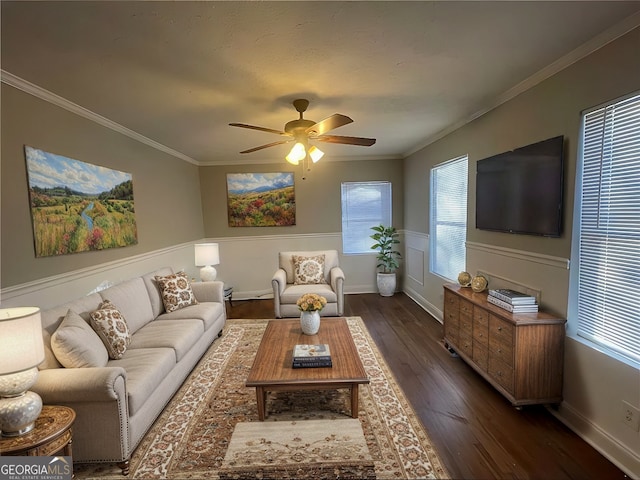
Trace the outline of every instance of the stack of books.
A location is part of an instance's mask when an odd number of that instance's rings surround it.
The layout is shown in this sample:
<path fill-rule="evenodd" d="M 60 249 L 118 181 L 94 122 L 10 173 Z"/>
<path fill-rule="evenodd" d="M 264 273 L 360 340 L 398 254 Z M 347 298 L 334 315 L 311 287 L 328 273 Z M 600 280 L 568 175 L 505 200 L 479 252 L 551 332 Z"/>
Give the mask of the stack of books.
<path fill-rule="evenodd" d="M 489 302 L 512 313 L 534 313 L 538 312 L 538 307 L 536 297 L 529 295 L 510 289 L 490 289 L 487 299 Z"/>
<path fill-rule="evenodd" d="M 295 345 L 293 353 L 293 359 L 292 368 L 307 368 L 332 367 L 332 362 L 330 352 L 329 345 L 325 344 L 319 344 L 315 345 Z"/>

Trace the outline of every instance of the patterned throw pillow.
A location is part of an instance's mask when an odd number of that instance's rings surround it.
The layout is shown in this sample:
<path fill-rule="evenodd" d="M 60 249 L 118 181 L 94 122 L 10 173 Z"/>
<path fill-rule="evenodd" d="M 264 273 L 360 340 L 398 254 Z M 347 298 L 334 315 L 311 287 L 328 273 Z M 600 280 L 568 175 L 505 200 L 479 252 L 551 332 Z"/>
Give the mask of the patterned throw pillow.
<path fill-rule="evenodd" d="M 198 304 L 187 276 L 183 271 L 178 273 L 165 276 L 156 276 L 155 279 L 158 283 L 166 312 L 171 312 L 191 305 Z"/>
<path fill-rule="evenodd" d="M 91 325 L 101 339 L 105 346 L 111 359 L 120 359 L 124 354 L 131 341 L 128 327 L 125 319 L 118 309 L 109 300 L 105 300 L 99 305 L 98 310 L 90 313 L 91 321 Z"/>
<path fill-rule="evenodd" d="M 300 285 L 305 284 L 322 284 L 326 283 L 324 276 L 325 255 L 320 255 L 308 257 L 293 255 L 292 258 L 294 265 L 294 284 Z"/>

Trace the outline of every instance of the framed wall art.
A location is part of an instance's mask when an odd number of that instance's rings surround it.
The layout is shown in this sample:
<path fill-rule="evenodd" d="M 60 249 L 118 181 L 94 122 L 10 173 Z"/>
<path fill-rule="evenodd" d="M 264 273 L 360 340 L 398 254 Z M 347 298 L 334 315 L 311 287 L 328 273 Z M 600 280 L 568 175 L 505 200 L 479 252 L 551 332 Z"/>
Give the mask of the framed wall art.
<path fill-rule="evenodd" d="M 296 224 L 296 210 L 294 180 L 294 175 L 291 171 L 282 173 L 241 173 L 227 174 L 227 205 L 229 226 L 234 227 L 292 226 Z"/>
<path fill-rule="evenodd" d="M 137 244 L 137 235 L 132 178 L 131 174 L 95 165 L 25 146 L 29 193 L 36 257 L 44 257 L 120 247 Z"/>

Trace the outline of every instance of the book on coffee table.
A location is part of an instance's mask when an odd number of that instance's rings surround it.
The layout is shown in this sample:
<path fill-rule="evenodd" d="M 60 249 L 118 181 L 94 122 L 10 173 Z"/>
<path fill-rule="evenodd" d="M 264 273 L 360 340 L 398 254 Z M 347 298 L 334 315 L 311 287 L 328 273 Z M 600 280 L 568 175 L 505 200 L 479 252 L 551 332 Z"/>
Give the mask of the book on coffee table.
<path fill-rule="evenodd" d="M 294 368 L 305 368 L 328 367 L 332 367 L 332 362 L 330 352 L 329 344 L 320 344 L 312 345 L 300 344 L 294 346 L 292 366 Z"/>

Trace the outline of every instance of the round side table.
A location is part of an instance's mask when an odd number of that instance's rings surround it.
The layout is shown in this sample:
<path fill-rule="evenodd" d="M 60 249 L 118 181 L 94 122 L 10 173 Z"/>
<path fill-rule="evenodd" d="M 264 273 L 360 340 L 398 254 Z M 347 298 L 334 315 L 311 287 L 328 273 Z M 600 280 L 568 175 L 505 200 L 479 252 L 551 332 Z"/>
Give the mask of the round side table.
<path fill-rule="evenodd" d="M 56 406 L 44 405 L 32 431 L 17 437 L 0 437 L 0 455 L 7 456 L 51 456 L 61 451 L 64 456 L 72 456 L 72 425 L 76 416 L 74 410 L 65 406 Z"/>

